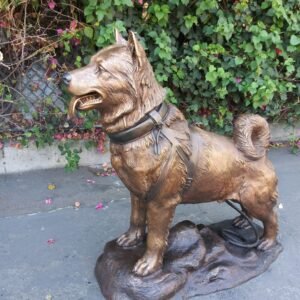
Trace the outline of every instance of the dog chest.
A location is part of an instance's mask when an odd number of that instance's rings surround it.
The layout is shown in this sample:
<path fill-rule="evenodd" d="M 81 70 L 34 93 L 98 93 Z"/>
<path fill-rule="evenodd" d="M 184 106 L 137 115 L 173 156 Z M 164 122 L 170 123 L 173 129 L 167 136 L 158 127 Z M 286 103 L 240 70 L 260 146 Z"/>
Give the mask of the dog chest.
<path fill-rule="evenodd" d="M 164 161 L 166 155 L 166 151 L 164 151 L 159 155 L 154 155 L 151 147 L 147 147 L 127 150 L 126 147 L 118 146 L 111 150 L 112 154 L 111 157 L 111 161 L 112 165 L 116 171 L 122 181 L 128 189 L 132 192 L 136 194 L 146 194 L 150 187 L 156 182 L 158 177 L 160 173 L 161 162 Z"/>

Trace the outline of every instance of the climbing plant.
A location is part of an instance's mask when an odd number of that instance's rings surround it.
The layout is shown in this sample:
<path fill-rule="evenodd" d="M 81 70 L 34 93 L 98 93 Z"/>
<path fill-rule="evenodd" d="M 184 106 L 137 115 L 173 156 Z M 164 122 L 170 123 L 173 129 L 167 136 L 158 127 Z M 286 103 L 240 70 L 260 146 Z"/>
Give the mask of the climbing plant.
<path fill-rule="evenodd" d="M 101 48 L 113 42 L 113 32 L 115 27 L 126 37 L 128 30 L 136 31 L 145 47 L 158 79 L 168 90 L 168 100 L 182 108 L 191 120 L 207 128 L 227 133 L 231 131 L 232 123 L 235 114 L 245 112 L 259 113 L 273 120 L 283 119 L 292 122 L 300 116 L 299 88 L 300 79 L 299 56 L 300 44 L 300 3 L 296 0 L 282 1 L 274 0 L 258 1 L 238 0 L 226 1 L 208 0 L 181 0 L 155 1 L 108 0 L 100 1 L 90 0 L 85 2 L 84 13 L 88 25 L 84 31 L 87 37 L 92 40 L 97 47 Z"/>
<path fill-rule="evenodd" d="M 58 74 L 58 79 L 63 72 L 87 64 L 92 54 L 96 51 L 114 42 L 114 30 L 118 29 L 126 39 L 129 30 L 135 31 L 144 47 L 155 72 L 156 78 L 167 89 L 167 100 L 180 108 L 189 120 L 207 129 L 230 134 L 234 118 L 238 114 L 246 112 L 261 114 L 271 121 L 285 120 L 291 124 L 300 119 L 300 69 L 299 65 L 300 55 L 300 5 L 298 0 L 269 0 L 261 1 L 239 0 L 168 0 L 164 1 L 152 0 L 83 0 L 61 1 L 55 0 L 35 1 L 5 1 L 0 6 L 0 66 L 1 70 L 0 95 L 0 121 L 7 120 L 0 133 L 0 149 L 4 140 L 16 139 L 16 145 L 27 145 L 32 138 L 38 146 L 51 143 L 55 140 L 59 140 L 61 152 L 67 157 L 70 169 L 74 169 L 78 164 L 80 152 L 70 147 L 70 140 L 84 139 L 89 146 L 91 141 L 98 145 L 99 150 L 103 151 L 105 138 L 102 130 L 93 128 L 99 117 L 93 112 L 81 116 L 72 124 L 66 118 L 66 110 L 60 111 L 47 96 L 32 109 L 16 104 L 15 86 L 19 77 L 23 75 L 34 59 L 43 60 L 48 65 L 46 77 L 53 71 Z M 70 97 L 67 92 L 62 92 L 67 106 Z M 32 113 L 31 118 L 27 119 L 23 115 Z"/>

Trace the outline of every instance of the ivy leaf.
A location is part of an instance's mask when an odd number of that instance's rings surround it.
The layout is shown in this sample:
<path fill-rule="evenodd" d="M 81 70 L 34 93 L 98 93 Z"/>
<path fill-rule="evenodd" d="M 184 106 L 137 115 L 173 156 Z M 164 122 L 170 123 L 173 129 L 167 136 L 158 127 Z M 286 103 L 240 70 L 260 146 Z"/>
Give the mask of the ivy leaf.
<path fill-rule="evenodd" d="M 216 68 L 212 65 L 210 65 L 209 68 L 209 72 L 207 72 L 205 77 L 206 79 L 206 81 L 208 81 L 214 86 L 216 86 L 218 75 L 217 71 L 216 73 Z"/>
<path fill-rule="evenodd" d="M 157 18 L 159 20 L 163 19 L 165 15 L 164 12 L 160 11 L 157 11 L 155 14 L 155 15 Z"/>
<path fill-rule="evenodd" d="M 129 7 L 133 7 L 133 1 L 129 0 L 116 0 L 114 1 L 116 6 L 119 6 L 124 5 Z"/>
<path fill-rule="evenodd" d="M 299 45 L 300 43 L 300 38 L 295 35 L 291 35 L 290 42 L 291 45 L 294 46 Z"/>
<path fill-rule="evenodd" d="M 192 103 L 189 107 L 189 111 L 197 112 L 199 109 L 199 103 L 196 102 Z"/>
<path fill-rule="evenodd" d="M 86 20 L 87 23 L 93 23 L 95 19 L 93 15 L 87 15 Z"/>
<path fill-rule="evenodd" d="M 97 0 L 89 0 L 88 3 L 89 1 L 89 6 L 95 7 L 97 4 Z"/>
<path fill-rule="evenodd" d="M 186 6 L 187 5 L 189 4 L 189 0 L 181 0 L 181 3 Z"/>
<path fill-rule="evenodd" d="M 94 38 L 93 37 L 93 35 L 94 31 L 93 28 L 89 27 L 85 27 L 84 30 L 84 32 L 85 36 L 89 38 L 90 39 Z"/>
<path fill-rule="evenodd" d="M 100 9 L 96 11 L 97 19 L 98 21 L 102 21 L 105 15 L 105 12 L 102 10 Z"/>
<path fill-rule="evenodd" d="M 240 65 L 244 62 L 243 58 L 239 57 L 235 57 L 235 63 L 236 65 Z"/>
<path fill-rule="evenodd" d="M 295 67 L 292 65 L 288 65 L 286 68 L 288 74 L 290 74 L 294 72 L 295 71 Z"/>
<path fill-rule="evenodd" d="M 92 15 L 94 11 L 95 10 L 93 6 L 90 5 L 84 8 L 84 15 L 87 16 Z"/>
<path fill-rule="evenodd" d="M 244 49 L 246 53 L 252 53 L 254 49 L 252 45 L 253 44 L 248 43 L 246 44 Z"/>
<path fill-rule="evenodd" d="M 189 29 L 195 24 L 195 26 L 198 22 L 197 17 L 189 15 L 188 15 L 184 17 L 185 23 L 186 28 Z"/>
<path fill-rule="evenodd" d="M 133 6 L 133 1 L 129 0 L 123 0 L 123 3 L 129 7 L 133 7 L 134 5 Z"/>
<path fill-rule="evenodd" d="M 197 52 L 200 51 L 201 47 L 199 44 L 196 44 L 192 47 L 193 51 Z"/>
<path fill-rule="evenodd" d="M 269 35 L 266 30 L 262 30 L 259 35 L 259 37 L 261 41 L 265 41 L 268 40 L 269 36 Z"/>
<path fill-rule="evenodd" d="M 204 0 L 200 1 L 196 1 L 198 2 L 197 4 L 196 15 L 198 16 L 202 16 L 204 12 L 209 10 L 217 8 L 218 4 L 216 0 Z"/>

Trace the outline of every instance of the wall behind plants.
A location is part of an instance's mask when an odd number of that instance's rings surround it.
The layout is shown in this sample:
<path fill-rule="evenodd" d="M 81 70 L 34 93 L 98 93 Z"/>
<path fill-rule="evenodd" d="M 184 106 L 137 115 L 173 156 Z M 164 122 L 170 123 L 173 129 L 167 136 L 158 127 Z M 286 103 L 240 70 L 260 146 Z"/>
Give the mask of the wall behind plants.
<path fill-rule="evenodd" d="M 157 1 L 106 0 L 100 1 L 90 0 L 84 2 L 84 12 L 86 23 L 91 24 L 84 28 L 85 35 L 94 42 L 97 47 L 101 48 L 114 42 L 113 33 L 115 27 L 126 36 L 129 29 L 138 33 L 141 41 L 146 48 L 157 78 L 168 90 L 168 100 L 182 108 L 190 119 L 206 128 L 228 133 L 231 131 L 233 118 L 237 113 L 252 112 L 266 116 L 270 120 L 286 120 L 291 123 L 300 117 L 299 85 L 300 81 L 299 53 L 300 47 L 300 26 L 299 1 L 295 0 L 282 1 L 274 0 L 259 1 L 237 0 L 228 1 L 206 0 L 179 0 Z"/>

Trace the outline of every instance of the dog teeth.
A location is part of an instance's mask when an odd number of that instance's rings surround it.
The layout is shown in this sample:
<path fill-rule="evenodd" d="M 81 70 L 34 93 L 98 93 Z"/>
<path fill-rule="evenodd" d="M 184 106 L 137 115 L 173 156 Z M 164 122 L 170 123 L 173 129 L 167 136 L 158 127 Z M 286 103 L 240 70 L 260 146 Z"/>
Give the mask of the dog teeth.
<path fill-rule="evenodd" d="M 98 98 L 94 99 L 93 99 L 88 102 L 93 104 L 94 103 L 99 103 L 97 102 L 101 99 Z"/>
<path fill-rule="evenodd" d="M 86 105 L 95 104 L 99 103 L 100 99 L 101 98 L 96 98 L 96 99 L 93 97 L 88 97 L 86 98 L 85 98 L 83 103 L 81 102 L 82 105 Z"/>

